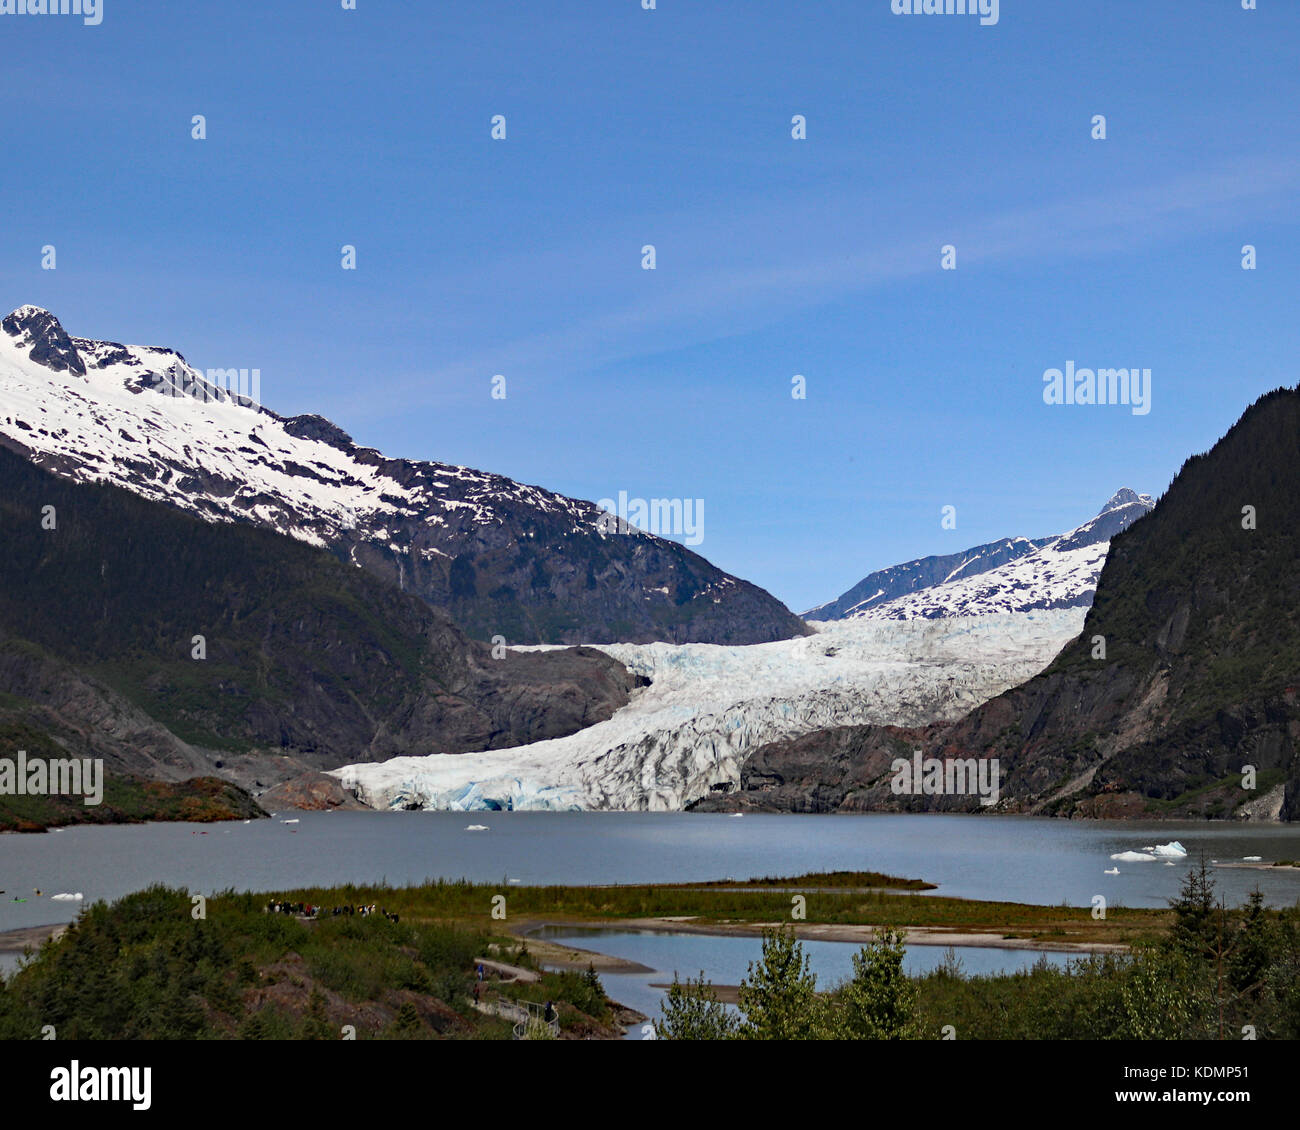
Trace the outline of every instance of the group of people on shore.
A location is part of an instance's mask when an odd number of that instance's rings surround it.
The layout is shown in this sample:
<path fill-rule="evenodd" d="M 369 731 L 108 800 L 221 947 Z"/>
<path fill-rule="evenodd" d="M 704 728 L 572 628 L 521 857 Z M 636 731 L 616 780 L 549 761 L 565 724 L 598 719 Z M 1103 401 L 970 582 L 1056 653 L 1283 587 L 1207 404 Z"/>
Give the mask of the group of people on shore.
<path fill-rule="evenodd" d="M 338 906 L 332 908 L 331 916 L 350 915 L 354 914 L 366 917 L 378 914 L 395 923 L 399 921 L 399 914 L 391 913 L 375 904 L 354 907 L 350 905 Z"/>
<path fill-rule="evenodd" d="M 319 911 L 319 907 L 311 904 L 284 902 L 276 900 L 270 900 L 264 910 L 268 913 L 276 913 L 304 917 L 315 917 Z"/>
<path fill-rule="evenodd" d="M 270 899 L 265 908 L 265 912 L 285 914 L 298 917 L 315 918 L 324 912 L 326 908 L 313 904 L 307 904 L 300 902 L 284 902 Z M 334 906 L 327 911 L 331 917 L 358 915 L 364 917 L 381 915 L 390 921 L 396 923 L 400 921 L 398 913 L 391 913 L 375 904 L 354 906 L 350 905 Z"/>

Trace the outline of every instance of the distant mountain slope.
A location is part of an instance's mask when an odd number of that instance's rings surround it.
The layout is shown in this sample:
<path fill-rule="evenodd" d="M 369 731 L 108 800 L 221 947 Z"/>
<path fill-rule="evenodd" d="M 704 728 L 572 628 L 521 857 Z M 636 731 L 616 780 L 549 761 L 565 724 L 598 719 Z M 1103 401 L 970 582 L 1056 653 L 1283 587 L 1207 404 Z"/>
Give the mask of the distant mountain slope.
<path fill-rule="evenodd" d="M 592 649 L 562 649 L 492 658 L 488 645 L 469 640 L 441 612 L 316 548 L 247 524 L 209 524 L 111 485 L 74 484 L 0 449 L 0 733 L 10 746 L 32 732 L 105 758 L 113 771 L 174 780 L 218 772 L 242 781 L 240 765 L 270 781 L 302 770 L 415 752 L 479 750 L 560 736 L 605 718 L 625 702 L 636 681 L 618 662 Z M 194 658 L 200 635 L 204 657 Z"/>
<path fill-rule="evenodd" d="M 1041 674 L 973 711 L 958 723 L 910 731 L 881 727 L 844 727 L 765 746 L 747 761 L 741 794 L 720 805 L 805 810 L 896 808 L 979 809 L 974 797 L 893 795 L 890 762 L 917 749 L 934 758 L 997 757 L 1001 765 L 1004 809 L 1091 816 L 1181 815 L 1300 819 L 1300 404 L 1300 390 L 1283 388 L 1259 399 L 1209 452 L 1189 459 L 1152 514 L 1114 537 L 1082 634 Z M 1245 767 L 1255 769 L 1256 788 L 1242 788 Z"/>
<path fill-rule="evenodd" d="M 953 555 L 921 559 L 872 574 L 835 601 L 804 613 L 807 620 L 865 617 L 902 620 L 1078 607 L 1090 604 L 1111 537 L 1151 510 L 1155 501 L 1125 487 L 1116 493 L 1092 520 L 1059 536 L 1032 540 L 1021 538 L 1005 539 Z"/>
<path fill-rule="evenodd" d="M 50 470 L 80 480 L 106 480 L 211 520 L 252 522 L 318 545 L 445 610 L 474 638 L 502 635 L 509 642 L 763 642 L 805 634 L 806 626 L 766 591 L 723 572 L 681 545 L 637 530 L 609 531 L 597 506 L 466 467 L 399 459 L 356 445 L 344 431 L 317 415 L 285 418 L 214 386 L 173 351 L 70 337 L 50 312 L 25 305 L 0 321 L 0 443 Z"/>
<path fill-rule="evenodd" d="M 837 620 L 860 614 L 901 597 L 963 578 L 978 575 L 1025 556 L 1053 539 L 1048 538 L 1033 540 L 1017 537 L 1003 539 L 953 554 L 932 556 L 907 562 L 871 573 L 834 600 L 808 610 L 802 614 L 807 621 Z"/>

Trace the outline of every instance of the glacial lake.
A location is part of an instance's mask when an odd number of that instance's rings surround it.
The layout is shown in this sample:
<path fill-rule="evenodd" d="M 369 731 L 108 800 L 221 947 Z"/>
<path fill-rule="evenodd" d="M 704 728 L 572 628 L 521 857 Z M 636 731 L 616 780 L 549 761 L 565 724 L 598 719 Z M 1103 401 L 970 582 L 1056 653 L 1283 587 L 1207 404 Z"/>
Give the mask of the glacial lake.
<path fill-rule="evenodd" d="M 1300 859 L 1300 826 L 1169 822 L 1088 822 L 1005 816 L 911 815 L 727 815 L 678 813 L 390 812 L 285 813 L 271 820 L 198 826 L 166 823 L 72 828 L 41 834 L 0 834 L 0 931 L 74 919 L 80 903 L 52 901 L 51 894 L 81 892 L 87 901 L 114 898 L 157 881 L 207 894 L 228 888 L 258 890 L 384 881 L 399 886 L 438 877 L 485 882 L 623 884 L 779 876 L 842 869 L 874 870 L 938 883 L 938 894 L 1048 904 L 1088 905 L 1095 894 L 1105 894 L 1111 906 L 1164 906 L 1202 851 L 1207 859 L 1235 863 L 1252 854 L 1265 860 Z M 1232 903 L 1239 903 L 1257 883 L 1273 905 L 1300 902 L 1300 871 L 1214 867 L 1218 887 Z M 1111 862 L 1110 854 L 1180 840 L 1190 855 L 1174 864 Z M 487 824 L 487 831 L 466 831 L 471 824 Z"/>
<path fill-rule="evenodd" d="M 662 1016 L 663 985 L 671 983 L 675 975 L 681 980 L 699 978 L 701 971 L 714 985 L 738 985 L 747 974 L 750 963 L 761 958 L 761 939 L 755 937 L 691 934 L 656 931 L 561 926 L 541 928 L 530 935 L 635 961 L 650 968 L 654 972 L 600 973 L 608 997 L 647 1016 L 649 1022 Z M 943 964 L 949 952 L 959 959 L 961 971 L 967 976 L 995 974 L 1028 969 L 1041 961 L 1061 967 L 1084 955 L 991 947 L 916 945 L 907 948 L 903 967 L 909 975 L 928 973 Z M 851 956 L 861 950 L 861 943 L 805 940 L 801 943 L 820 989 L 828 989 L 852 974 Z M 641 1024 L 627 1029 L 627 1039 L 646 1038 Z"/>

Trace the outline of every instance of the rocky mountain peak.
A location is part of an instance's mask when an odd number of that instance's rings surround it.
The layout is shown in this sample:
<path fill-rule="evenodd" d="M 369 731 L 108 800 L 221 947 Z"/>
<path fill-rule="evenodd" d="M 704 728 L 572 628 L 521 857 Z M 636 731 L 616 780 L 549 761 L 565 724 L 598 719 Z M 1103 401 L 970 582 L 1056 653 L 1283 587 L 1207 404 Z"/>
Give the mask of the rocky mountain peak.
<path fill-rule="evenodd" d="M 1145 494 L 1139 494 L 1130 488 L 1124 487 L 1118 490 L 1107 502 L 1098 513 L 1103 514 L 1109 511 L 1137 503 L 1141 504 L 1150 509 L 1155 504 L 1152 496 Z"/>
<path fill-rule="evenodd" d="M 296 437 L 323 442 L 341 451 L 347 451 L 354 446 L 354 441 L 349 434 L 326 418 L 316 414 L 303 414 L 283 420 L 284 431 Z"/>
<path fill-rule="evenodd" d="M 1137 493 L 1126 486 L 1115 493 L 1095 518 L 1079 527 L 1063 535 L 1053 547 L 1058 551 L 1067 551 L 1108 541 L 1155 507 L 1151 495 Z"/>
<path fill-rule="evenodd" d="M 29 359 L 56 372 L 66 371 L 82 377 L 86 376 L 86 366 L 77 349 L 57 318 L 47 310 L 31 305 L 22 305 L 0 321 L 0 326 L 9 336 L 20 339 L 23 347 L 30 346 Z"/>

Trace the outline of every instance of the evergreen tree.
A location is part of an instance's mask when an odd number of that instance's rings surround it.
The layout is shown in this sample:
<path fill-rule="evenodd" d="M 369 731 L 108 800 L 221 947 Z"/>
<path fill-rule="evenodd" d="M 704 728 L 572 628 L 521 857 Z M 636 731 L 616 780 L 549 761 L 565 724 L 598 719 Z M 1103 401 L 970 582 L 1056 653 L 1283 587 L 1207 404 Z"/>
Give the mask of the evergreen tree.
<path fill-rule="evenodd" d="M 1275 932 L 1271 916 L 1264 906 L 1262 893 L 1257 886 L 1250 894 L 1242 916 L 1236 947 L 1229 964 L 1229 975 L 1232 988 L 1253 1000 L 1259 1000 L 1267 973 L 1274 959 Z"/>
<path fill-rule="evenodd" d="M 656 1037 L 664 1039 L 685 1040 L 719 1040 L 736 1038 L 738 1019 L 719 1002 L 711 983 L 705 980 L 701 971 L 699 981 L 688 979 L 683 984 L 675 977 L 664 1002 L 662 1019 L 655 1022 Z"/>
<path fill-rule="evenodd" d="M 874 1040 L 907 1039 L 915 1034 L 914 1010 L 918 993 L 917 987 L 903 971 L 905 948 L 902 934 L 888 927 L 876 930 L 870 943 L 853 956 L 853 976 L 841 987 L 836 997 L 835 1022 L 836 1034 L 844 1038 Z"/>
<path fill-rule="evenodd" d="M 816 980 L 809 968 L 809 961 L 790 926 L 763 932 L 762 957 L 757 963 L 750 963 L 748 975 L 741 983 L 738 1001 L 746 1019 L 740 1029 L 741 1038 L 767 1040 L 815 1039 L 826 1035 L 823 1023 L 824 1006 L 816 994 Z"/>
<path fill-rule="evenodd" d="M 1178 897 L 1170 902 L 1175 914 L 1175 921 L 1170 935 L 1172 944 L 1187 956 L 1202 957 L 1214 942 L 1217 932 L 1215 917 L 1214 884 L 1202 852 L 1199 867 L 1189 870 L 1182 883 Z"/>

